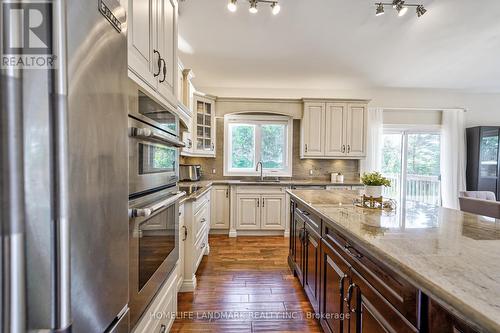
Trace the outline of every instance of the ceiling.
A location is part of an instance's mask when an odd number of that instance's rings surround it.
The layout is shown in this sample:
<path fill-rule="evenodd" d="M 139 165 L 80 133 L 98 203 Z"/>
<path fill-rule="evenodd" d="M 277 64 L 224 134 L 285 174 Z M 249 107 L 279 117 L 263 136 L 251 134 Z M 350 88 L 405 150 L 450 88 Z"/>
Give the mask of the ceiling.
<path fill-rule="evenodd" d="M 419 19 L 411 8 L 404 17 L 399 17 L 388 7 L 385 15 L 376 18 L 374 1 L 364 0 L 280 0 L 282 12 L 274 17 L 266 5 L 259 5 L 259 14 L 249 14 L 246 1 L 240 0 L 237 13 L 231 13 L 226 9 L 227 0 L 186 0 L 180 3 L 179 40 L 180 56 L 186 67 L 192 68 L 196 75 L 195 84 L 200 87 L 324 89 L 350 89 L 380 87 L 431 88 L 459 89 L 474 92 L 500 92 L 500 0 L 416 0 L 425 5 L 429 12 Z"/>

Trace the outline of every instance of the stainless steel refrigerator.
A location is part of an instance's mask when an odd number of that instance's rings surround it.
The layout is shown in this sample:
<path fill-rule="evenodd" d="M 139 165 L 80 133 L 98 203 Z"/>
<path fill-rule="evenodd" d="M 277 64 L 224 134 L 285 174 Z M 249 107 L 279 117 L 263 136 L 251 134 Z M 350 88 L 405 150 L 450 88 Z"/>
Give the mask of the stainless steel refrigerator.
<path fill-rule="evenodd" d="M 0 180 L 1 192 L 1 253 L 0 324 L 1 332 L 21 332 L 42 330 L 83 333 L 104 332 L 128 332 L 128 151 L 127 118 L 128 98 L 126 13 L 116 0 L 47 0 L 43 20 L 49 23 L 33 33 L 49 36 L 45 41 L 57 57 L 53 69 L 35 69 L 1 68 Z M 3 44 L 26 30 L 26 20 L 18 22 L 2 20 Z M 1 18 L 8 17 L 9 7 L 2 6 Z M 33 1 L 21 1 L 20 10 L 29 10 L 24 5 Z"/>

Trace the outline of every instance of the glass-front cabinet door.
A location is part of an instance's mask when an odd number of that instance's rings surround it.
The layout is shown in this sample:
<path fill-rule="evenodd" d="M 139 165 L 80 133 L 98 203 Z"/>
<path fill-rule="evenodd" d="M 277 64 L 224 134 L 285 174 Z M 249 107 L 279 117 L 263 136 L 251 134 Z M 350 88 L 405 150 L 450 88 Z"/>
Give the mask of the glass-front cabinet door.
<path fill-rule="evenodd" d="M 490 191 L 497 193 L 498 188 L 499 168 L 498 162 L 499 158 L 499 154 L 500 132 L 498 128 L 492 127 L 491 128 L 485 127 L 481 129 L 480 144 L 480 149 L 479 153 L 480 157 L 479 172 L 479 190 Z"/>
<path fill-rule="evenodd" d="M 195 131 L 194 150 L 196 155 L 202 155 L 215 156 L 215 100 L 209 97 L 197 95 L 195 93 L 194 97 L 195 119 Z"/>

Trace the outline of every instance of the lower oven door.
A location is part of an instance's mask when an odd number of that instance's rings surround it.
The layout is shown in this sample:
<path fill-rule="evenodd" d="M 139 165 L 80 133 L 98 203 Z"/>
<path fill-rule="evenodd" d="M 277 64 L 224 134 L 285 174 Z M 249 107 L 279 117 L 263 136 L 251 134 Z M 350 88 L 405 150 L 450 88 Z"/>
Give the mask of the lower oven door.
<path fill-rule="evenodd" d="M 131 326 L 136 323 L 163 283 L 173 271 L 179 258 L 179 235 L 178 230 L 179 216 L 178 196 L 174 195 L 168 198 L 136 204 L 130 211 L 129 226 L 130 258 L 129 281 Z"/>

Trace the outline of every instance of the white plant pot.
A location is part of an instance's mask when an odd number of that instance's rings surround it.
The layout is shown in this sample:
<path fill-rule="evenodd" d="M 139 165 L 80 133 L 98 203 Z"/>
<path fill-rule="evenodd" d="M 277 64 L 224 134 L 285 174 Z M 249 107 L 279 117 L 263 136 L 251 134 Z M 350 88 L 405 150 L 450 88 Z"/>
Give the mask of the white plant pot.
<path fill-rule="evenodd" d="M 378 198 L 382 197 L 383 186 L 365 186 L 365 195 L 369 197 Z"/>

